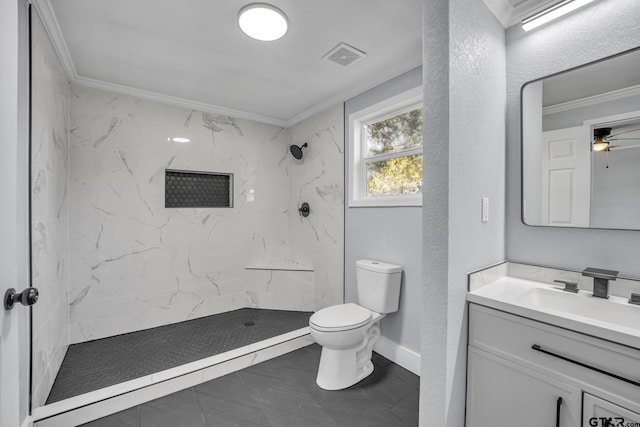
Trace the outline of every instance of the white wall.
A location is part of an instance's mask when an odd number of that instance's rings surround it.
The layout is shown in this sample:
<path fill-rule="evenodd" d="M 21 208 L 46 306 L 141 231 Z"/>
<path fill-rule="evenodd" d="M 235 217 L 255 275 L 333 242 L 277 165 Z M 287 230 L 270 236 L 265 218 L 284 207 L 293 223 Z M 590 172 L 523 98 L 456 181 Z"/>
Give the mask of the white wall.
<path fill-rule="evenodd" d="M 640 44 L 640 33 L 637 26 L 640 21 L 640 3 L 635 0 L 601 0 L 557 21 L 525 34 L 517 24 L 507 31 L 507 220 L 506 244 L 507 256 L 510 261 L 581 270 L 588 266 L 618 270 L 625 276 L 640 276 L 640 265 L 637 261 L 637 255 L 640 248 L 640 233 L 633 231 L 568 229 L 524 226 L 520 220 L 520 89 L 526 82 L 636 47 Z M 607 28 L 607 31 L 593 31 L 594 28 Z"/>
<path fill-rule="evenodd" d="M 422 369 L 420 403 L 420 425 L 463 426 L 465 413 L 467 325 L 466 309 L 467 272 L 504 259 L 505 141 L 505 42 L 504 29 L 481 0 L 427 0 L 423 10 L 424 48 L 425 128 L 423 242 L 422 336 Z M 490 198 L 490 219 L 488 223 L 481 223 L 481 197 Z"/>
<path fill-rule="evenodd" d="M 421 246 L 422 229 L 420 207 L 346 207 L 345 212 L 345 302 L 357 302 L 355 264 L 358 259 L 370 258 L 400 265 L 404 268 L 399 311 L 388 315 L 381 321 L 382 336 L 394 343 L 417 353 L 420 349 L 420 324 L 416 321 L 420 317 Z M 417 68 L 345 102 L 345 141 L 349 141 L 349 130 L 348 119 L 349 115 L 407 90 L 420 86 L 422 81 L 421 68 Z M 345 170 L 348 174 L 350 166 L 347 161 Z M 350 148 L 347 143 L 347 153 Z"/>
<path fill-rule="evenodd" d="M 66 352 L 69 341 L 69 323 L 67 293 L 68 289 L 69 245 L 68 175 L 69 171 L 68 128 L 70 89 L 65 73 L 38 15 L 35 11 L 32 15 L 31 43 L 32 47 L 32 148 L 31 152 L 32 176 L 32 284 L 40 290 L 39 303 L 33 307 L 33 364 L 32 368 L 33 388 L 32 404 L 36 407 L 44 404 Z"/>

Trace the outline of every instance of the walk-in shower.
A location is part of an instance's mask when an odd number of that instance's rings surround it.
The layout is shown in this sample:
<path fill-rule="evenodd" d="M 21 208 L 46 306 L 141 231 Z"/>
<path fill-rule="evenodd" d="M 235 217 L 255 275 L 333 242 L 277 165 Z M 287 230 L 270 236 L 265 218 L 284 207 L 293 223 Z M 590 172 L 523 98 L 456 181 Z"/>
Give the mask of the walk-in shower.
<path fill-rule="evenodd" d="M 229 367 L 273 357 L 308 343 L 307 319 L 315 309 L 343 301 L 343 162 L 342 133 L 342 106 L 336 107 L 313 117 L 313 126 L 303 122 L 290 129 L 158 102 L 104 88 L 92 88 L 69 81 L 38 13 L 32 13 L 32 248 L 33 286 L 40 290 L 40 302 L 33 307 L 32 399 L 34 408 L 42 407 L 46 416 L 74 407 L 76 399 L 82 406 L 150 386 L 162 381 L 218 375 Z M 302 167 L 283 153 L 294 139 L 313 140 L 315 156 Z M 298 197 L 317 207 L 309 221 L 299 222 Z M 189 135 L 189 144 L 173 143 L 171 135 Z M 317 124 L 333 131 L 317 133 Z"/>

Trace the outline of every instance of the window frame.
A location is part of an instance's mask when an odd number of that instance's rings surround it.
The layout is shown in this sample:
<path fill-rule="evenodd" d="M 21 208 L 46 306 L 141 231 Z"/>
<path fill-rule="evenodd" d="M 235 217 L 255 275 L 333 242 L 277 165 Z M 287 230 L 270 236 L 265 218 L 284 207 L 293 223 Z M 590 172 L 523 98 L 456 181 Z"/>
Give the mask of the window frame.
<path fill-rule="evenodd" d="M 363 130 L 365 125 L 399 115 L 412 110 L 423 105 L 423 95 L 422 86 L 406 91 L 365 108 L 350 114 L 348 118 L 349 126 L 349 162 L 350 166 L 348 179 L 349 195 L 349 207 L 381 207 L 422 206 L 422 192 L 416 194 L 367 196 L 367 164 L 378 162 L 400 157 L 406 157 L 414 155 L 422 155 L 424 146 L 412 148 L 396 152 L 370 156 L 366 156 L 366 143 Z"/>

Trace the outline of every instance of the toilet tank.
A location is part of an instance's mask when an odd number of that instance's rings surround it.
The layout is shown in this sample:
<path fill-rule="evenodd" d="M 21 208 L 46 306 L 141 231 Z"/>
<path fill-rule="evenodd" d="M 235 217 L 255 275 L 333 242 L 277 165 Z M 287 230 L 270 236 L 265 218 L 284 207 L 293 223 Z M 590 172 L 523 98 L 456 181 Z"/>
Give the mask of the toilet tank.
<path fill-rule="evenodd" d="M 356 276 L 358 295 L 358 304 L 378 313 L 390 313 L 398 311 L 402 270 L 402 266 L 366 259 L 356 261 Z"/>

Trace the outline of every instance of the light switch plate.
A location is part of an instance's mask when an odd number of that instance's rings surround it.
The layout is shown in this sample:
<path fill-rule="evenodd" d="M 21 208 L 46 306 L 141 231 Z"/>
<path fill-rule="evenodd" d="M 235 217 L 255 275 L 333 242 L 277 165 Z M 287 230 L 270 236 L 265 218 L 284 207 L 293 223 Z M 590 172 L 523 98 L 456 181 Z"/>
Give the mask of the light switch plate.
<path fill-rule="evenodd" d="M 489 198 L 484 197 L 486 198 L 482 198 L 482 206 L 481 210 L 482 220 L 483 223 L 487 223 L 489 220 Z"/>

